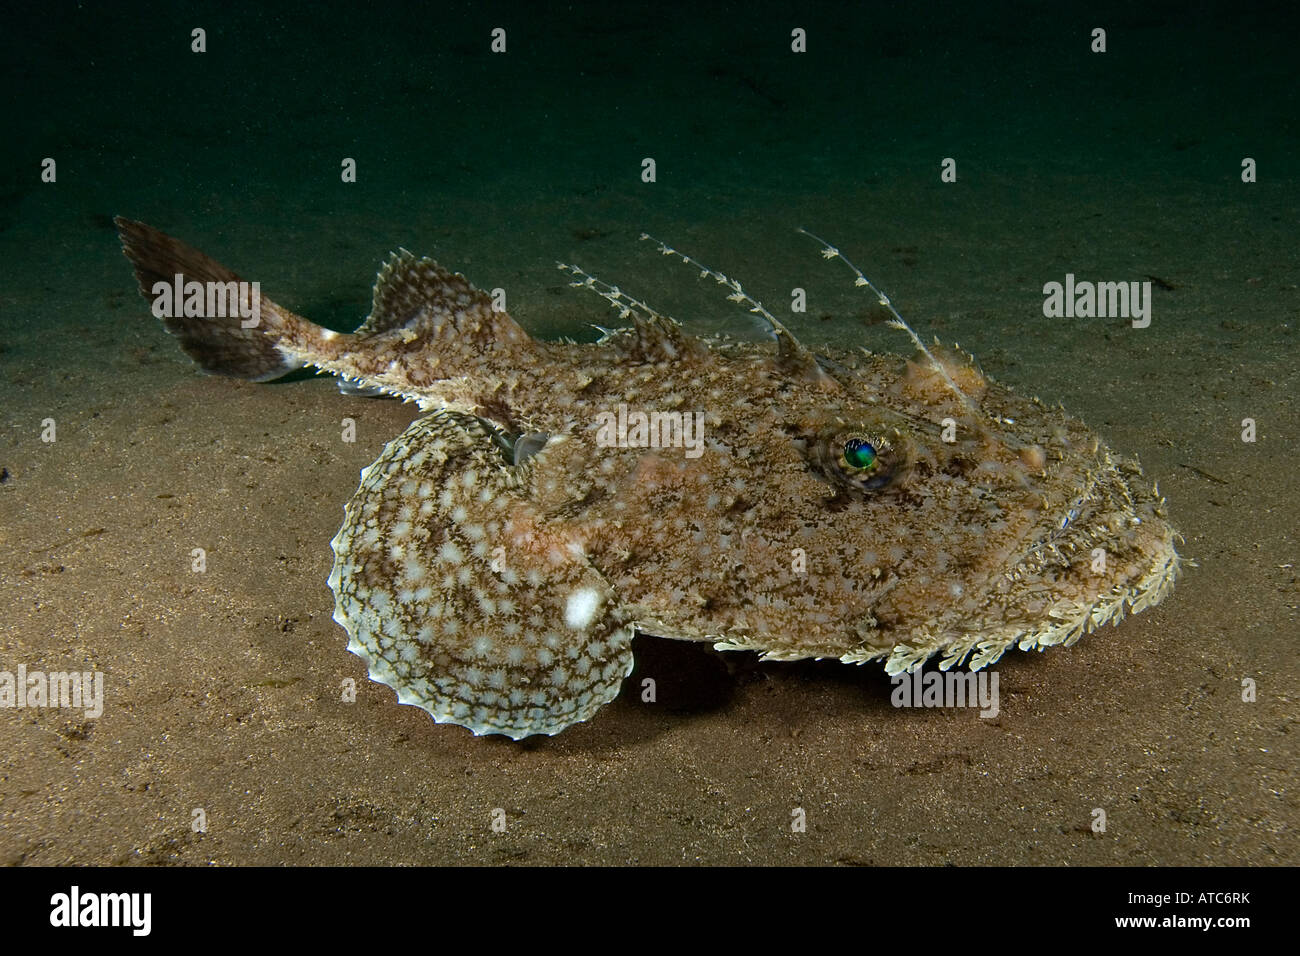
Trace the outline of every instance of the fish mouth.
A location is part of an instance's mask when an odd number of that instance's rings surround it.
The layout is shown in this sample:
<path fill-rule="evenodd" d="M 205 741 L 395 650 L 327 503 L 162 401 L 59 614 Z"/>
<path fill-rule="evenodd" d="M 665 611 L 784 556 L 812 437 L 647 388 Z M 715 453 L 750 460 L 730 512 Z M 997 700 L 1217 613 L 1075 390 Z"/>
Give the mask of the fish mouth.
<path fill-rule="evenodd" d="M 1156 605 L 1170 592 L 1181 572 L 1182 560 L 1175 547 L 1179 536 L 1165 518 L 1164 501 L 1155 486 L 1148 484 L 1135 460 L 1106 461 L 1106 466 L 1092 476 L 1055 525 L 1003 573 L 996 588 L 1023 610 L 1031 612 L 1031 624 L 1008 625 L 978 644 L 969 664 L 975 670 L 995 661 L 1002 652 L 995 647 L 1014 643 L 1021 650 L 1071 645 L 1086 634 Z M 949 653 L 944 660 L 949 667 L 958 662 Z"/>
<path fill-rule="evenodd" d="M 1031 542 L 990 582 L 987 598 L 959 631 L 942 636 L 924 633 L 891 648 L 884 666 L 890 676 L 913 670 L 937 653 L 940 671 L 964 665 L 976 671 L 995 663 L 1011 646 L 1023 650 L 1072 645 L 1085 635 L 1156 605 L 1168 595 L 1180 575 L 1184 559 L 1177 553 L 1178 534 L 1167 521 L 1159 491 L 1145 480 L 1136 461 L 1111 461 L 1107 456 L 1067 507 L 1055 511 L 1060 516 L 1032 536 Z M 855 662 L 865 655 L 850 655 Z"/>

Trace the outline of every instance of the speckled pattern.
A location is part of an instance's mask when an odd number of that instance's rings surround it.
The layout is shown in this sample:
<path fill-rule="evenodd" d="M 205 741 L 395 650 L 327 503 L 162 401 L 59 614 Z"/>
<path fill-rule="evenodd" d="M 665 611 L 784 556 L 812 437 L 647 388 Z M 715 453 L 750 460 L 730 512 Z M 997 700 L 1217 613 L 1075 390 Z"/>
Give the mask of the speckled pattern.
<path fill-rule="evenodd" d="M 559 732 L 612 700 L 632 666 L 630 640 L 638 632 L 759 652 L 771 659 L 883 660 L 890 674 L 911 670 L 938 654 L 941 667 L 987 667 L 1013 645 L 1028 649 L 1064 644 L 1161 601 L 1180 572 L 1174 531 L 1136 461 L 1115 455 L 1081 422 L 987 379 L 968 354 L 937 346 L 910 360 L 860 351 L 809 350 L 776 322 L 777 342 L 766 345 L 697 338 L 637 300 L 607 295 L 631 325 L 588 345 L 537 341 L 462 277 L 401 251 L 380 271 L 371 317 L 353 334 L 330 333 L 263 298 L 260 339 L 222 321 L 167 326 L 206 370 L 259 379 L 306 364 L 416 402 L 429 413 L 392 441 L 363 475 L 334 544 L 335 616 L 375 678 L 441 721 L 516 738 Z M 146 291 L 155 275 L 228 273 L 197 251 L 142 224 L 120 220 L 123 244 Z M 658 446 L 635 427 L 635 413 L 701 423 L 701 446 L 692 450 L 680 431 L 659 431 Z M 611 415 L 633 423 L 611 444 Z"/>
<path fill-rule="evenodd" d="M 588 717 L 613 698 L 632 667 L 631 628 L 615 603 L 611 587 L 587 560 L 583 540 L 576 529 L 551 521 L 523 494 L 477 416 L 440 410 L 417 420 L 366 470 L 333 545 L 337 558 L 329 581 L 337 596 L 335 618 L 353 637 L 349 648 L 368 661 L 371 677 L 396 689 L 400 700 L 426 708 L 436 720 L 515 737 L 556 732 Z"/>

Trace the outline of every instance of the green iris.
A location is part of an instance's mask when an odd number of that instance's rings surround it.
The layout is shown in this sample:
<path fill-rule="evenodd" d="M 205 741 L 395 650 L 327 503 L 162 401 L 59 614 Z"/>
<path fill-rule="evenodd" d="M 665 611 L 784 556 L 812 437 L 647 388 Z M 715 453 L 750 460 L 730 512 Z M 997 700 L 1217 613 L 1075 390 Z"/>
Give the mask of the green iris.
<path fill-rule="evenodd" d="M 844 447 L 844 458 L 847 464 L 856 469 L 863 470 L 874 468 L 878 460 L 877 450 L 868 440 L 855 438 L 847 441 Z"/>

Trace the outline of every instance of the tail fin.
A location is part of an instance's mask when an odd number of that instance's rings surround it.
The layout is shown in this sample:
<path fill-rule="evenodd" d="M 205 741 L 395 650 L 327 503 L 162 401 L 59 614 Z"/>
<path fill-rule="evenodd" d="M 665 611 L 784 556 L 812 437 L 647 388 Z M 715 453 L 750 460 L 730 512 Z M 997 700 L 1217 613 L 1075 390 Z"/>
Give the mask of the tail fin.
<path fill-rule="evenodd" d="M 173 315 L 160 316 L 167 330 L 176 336 L 183 351 L 207 372 L 255 381 L 265 381 L 279 377 L 305 364 L 277 345 L 280 333 L 288 322 L 306 323 L 265 299 L 260 299 L 258 326 L 246 328 L 240 315 L 220 315 L 186 316 L 183 309 L 172 309 Z M 243 288 L 228 284 L 243 282 L 238 275 L 203 253 L 173 237 L 143 223 L 118 217 L 114 219 L 126 257 L 132 262 L 142 294 L 153 303 L 157 283 L 173 286 L 178 274 L 183 282 L 218 283 L 229 288 Z"/>
<path fill-rule="evenodd" d="M 433 382 L 444 381 L 495 368 L 498 372 L 530 366 L 534 341 L 506 312 L 497 310 L 493 297 L 429 259 L 418 259 L 404 250 L 391 256 L 376 280 L 372 313 L 354 333 L 339 333 L 323 328 L 259 295 L 256 284 L 241 286 L 239 276 L 199 251 L 145 224 L 120 218 L 115 219 L 127 258 L 133 263 L 142 293 L 153 302 L 166 291 L 158 283 L 174 291 L 179 275 L 187 309 L 153 309 L 187 354 L 208 372 L 256 381 L 273 379 L 306 365 L 340 376 L 348 391 L 373 389 L 419 401 Z M 205 308 L 193 307 L 187 283 L 201 282 L 212 298 Z M 257 321 L 229 312 L 251 311 L 229 307 L 234 302 L 256 305 Z M 224 302 L 225 308 L 213 309 L 212 302 Z"/>

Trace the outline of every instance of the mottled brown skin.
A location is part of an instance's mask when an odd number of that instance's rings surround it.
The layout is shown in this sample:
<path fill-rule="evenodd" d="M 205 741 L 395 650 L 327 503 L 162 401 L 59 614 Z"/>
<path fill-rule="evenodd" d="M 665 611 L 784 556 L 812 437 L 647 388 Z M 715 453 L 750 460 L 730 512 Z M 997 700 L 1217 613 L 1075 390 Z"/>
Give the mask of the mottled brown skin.
<path fill-rule="evenodd" d="M 672 320 L 633 307 L 632 326 L 591 345 L 537 342 L 461 277 L 401 252 L 380 273 L 372 316 L 352 335 L 331 334 L 263 299 L 264 336 L 234 350 L 220 327 L 173 329 L 206 369 L 220 350 L 233 373 L 252 378 L 308 364 L 419 402 L 431 414 L 414 422 L 365 473 L 334 543 L 336 616 L 376 678 L 441 721 L 514 737 L 558 732 L 612 700 L 631 666 L 630 638 L 636 632 L 758 651 L 770 658 L 884 659 L 891 674 L 910 669 L 939 653 L 942 666 L 986 666 L 1013 644 L 1026 648 L 1062 643 L 1161 600 L 1179 572 L 1174 533 L 1136 463 L 1117 459 L 1084 424 L 986 379 L 967 355 L 935 349 L 911 362 L 892 356 L 805 349 L 783 330 L 771 346 L 693 338 Z M 691 458 L 684 448 L 602 447 L 599 415 L 620 407 L 647 412 L 704 413 L 704 452 Z M 210 259 L 145 225 L 121 221 L 122 240 L 142 279 Z M 866 439 L 879 454 L 872 468 L 856 468 L 846 457 L 846 443 Z"/>

